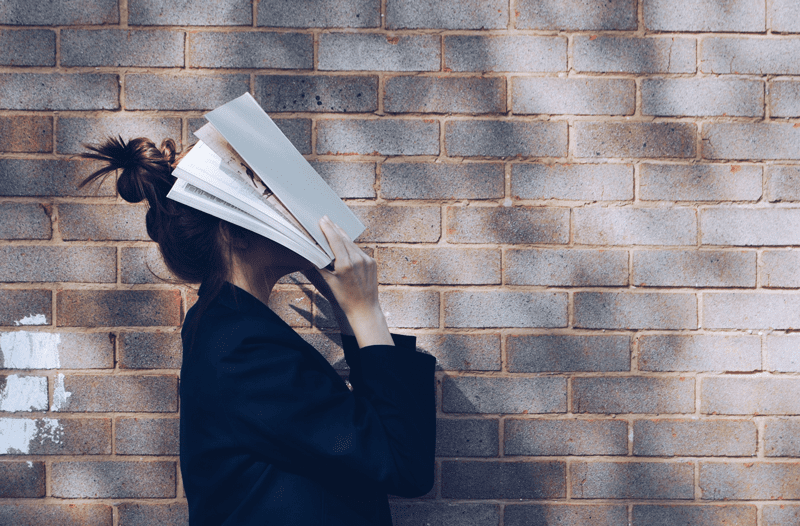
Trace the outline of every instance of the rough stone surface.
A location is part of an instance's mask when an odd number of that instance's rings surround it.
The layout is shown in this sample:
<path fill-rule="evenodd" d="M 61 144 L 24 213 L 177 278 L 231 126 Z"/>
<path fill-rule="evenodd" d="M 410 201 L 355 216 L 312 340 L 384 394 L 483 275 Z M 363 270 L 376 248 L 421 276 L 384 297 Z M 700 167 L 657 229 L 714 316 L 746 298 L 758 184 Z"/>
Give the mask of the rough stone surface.
<path fill-rule="evenodd" d="M 800 288 L 800 252 L 792 251 L 779 251 L 765 251 L 762 253 L 761 282 L 762 286 L 766 287 L 783 288 Z"/>
<path fill-rule="evenodd" d="M 384 110 L 389 113 L 506 113 L 506 97 L 504 80 L 499 78 L 478 78 L 462 77 L 452 78 L 442 77 L 400 76 L 387 79 L 385 85 Z"/>
<path fill-rule="evenodd" d="M 82 462 L 56 462 L 52 464 L 51 471 L 52 494 L 56 497 L 70 498 L 174 498 L 176 494 L 176 462 L 128 462 L 110 461 Z"/>
<path fill-rule="evenodd" d="M 446 526 L 452 524 L 457 524 L 465 526 L 495 526 L 499 523 L 500 511 L 499 506 L 492 504 L 439 502 L 434 503 L 422 502 L 418 503 L 390 502 L 390 507 L 394 526 L 415 526 L 422 524 L 429 526 Z"/>
<path fill-rule="evenodd" d="M 720 462 L 700 462 L 700 487 L 703 500 L 796 500 L 800 495 L 800 463 L 768 463 L 764 462 L 744 463 Z"/>
<path fill-rule="evenodd" d="M 764 506 L 762 514 L 763 522 L 763 526 L 781 526 L 795 522 L 800 521 L 800 506 L 788 504 L 781 504 L 779 505 L 768 505 Z"/>
<path fill-rule="evenodd" d="M 638 456 L 659 456 L 663 457 L 678 456 L 735 456 L 754 457 L 757 451 L 757 427 L 752 421 L 732 420 L 702 421 L 659 419 L 657 420 L 635 420 L 633 431 L 634 443 L 633 455 Z"/>
<path fill-rule="evenodd" d="M 120 250 L 120 266 L 121 282 L 126 283 L 168 283 L 172 280 L 176 279 L 169 271 L 164 262 L 156 245 L 148 247 L 122 247 Z"/>
<path fill-rule="evenodd" d="M 504 283 L 511 285 L 578 286 L 623 286 L 628 284 L 628 251 L 611 250 L 603 251 L 576 249 L 509 249 L 504 254 Z"/>
<path fill-rule="evenodd" d="M 379 291 L 379 297 L 389 328 L 396 328 L 408 327 L 415 328 L 439 327 L 439 320 L 440 300 L 438 291 L 406 289 L 395 289 Z"/>
<path fill-rule="evenodd" d="M 574 323 L 576 327 L 606 329 L 697 329 L 697 299 L 694 294 L 674 293 L 580 292 L 574 294 Z"/>
<path fill-rule="evenodd" d="M 51 152 L 53 148 L 53 121 L 52 117 L 28 116 L 21 115 L 17 116 L 0 117 L 0 151 L 24 153 L 42 153 Z M 3 165 L 13 160 L 9 159 L 0 165 L 0 184 L 13 185 L 12 178 L 3 176 L 9 168 Z"/>
<path fill-rule="evenodd" d="M 64 66 L 113 66 L 184 67 L 184 33 L 179 31 L 153 30 L 127 30 L 105 29 L 103 30 L 64 30 L 60 32 L 61 44 L 60 64 Z"/>
<path fill-rule="evenodd" d="M 633 199 L 633 167 L 629 164 L 550 164 L 517 163 L 512 164 L 511 191 L 515 199 L 531 199 L 535 200 L 554 199 L 592 201 L 620 201 Z"/>
<path fill-rule="evenodd" d="M 513 378 L 491 377 L 470 377 L 466 376 L 452 377 L 444 376 L 442 388 L 442 411 L 446 413 L 488 413 L 517 414 L 560 413 L 566 412 L 567 394 L 565 378 Z"/>
<path fill-rule="evenodd" d="M 55 333 L 23 330 L 25 331 L 0 331 L 0 338 L 9 342 L 9 348 L 0 348 L 0 368 L 17 369 L 109 369 L 114 367 L 114 335 L 106 332 L 94 333 L 84 333 L 62 332 Z"/>
<path fill-rule="evenodd" d="M 446 327 L 565 327 L 567 323 L 567 294 L 560 292 L 479 291 L 471 292 L 452 291 L 445 293 L 444 323 Z"/>
<path fill-rule="evenodd" d="M 75 159 L 0 159 L 0 196 L 15 197 L 45 197 L 88 196 L 99 197 L 115 195 L 115 178 L 112 174 L 101 183 L 96 182 L 78 189 L 79 183 L 89 174 L 101 166 L 97 162 Z M 61 122 L 68 119 L 61 118 Z"/>
<path fill-rule="evenodd" d="M 120 455 L 179 455 L 179 420 L 175 418 L 121 418 L 116 420 L 116 435 L 115 452 Z"/>
<path fill-rule="evenodd" d="M 312 112 L 372 112 L 377 110 L 378 106 L 377 96 L 378 80 L 376 76 L 324 76 L 302 75 L 271 75 L 256 77 L 255 97 L 266 112 L 291 112 L 295 111 Z"/>
<path fill-rule="evenodd" d="M 800 372 L 800 338 L 796 335 L 789 334 L 785 335 L 769 335 L 766 339 L 766 357 L 764 365 L 764 370 L 779 372 Z"/>
<path fill-rule="evenodd" d="M 575 242 L 579 244 L 626 245 L 695 245 L 697 237 L 697 222 L 695 209 L 687 208 L 583 208 L 574 210 L 574 220 Z M 663 227 L 669 224 L 669 228 Z"/>
<path fill-rule="evenodd" d="M 509 456 L 521 455 L 542 456 L 594 455 L 626 455 L 628 447 L 628 427 L 626 422 L 621 420 L 526 420 L 506 419 L 504 431 L 504 455 Z"/>
<path fill-rule="evenodd" d="M 103 291 L 81 290 L 64 290 L 57 293 L 58 325 L 76 327 L 131 326 L 178 326 L 180 322 L 180 293 L 176 290 L 113 290 Z"/>
<path fill-rule="evenodd" d="M 636 88 L 634 80 L 618 79 L 562 78 L 547 77 L 533 78 L 523 78 L 517 77 L 512 80 L 512 108 L 516 114 L 563 114 L 586 115 L 632 115 L 635 110 L 635 99 Z"/>
<path fill-rule="evenodd" d="M 381 25 L 380 6 L 380 0 L 304 0 L 289 2 L 278 0 L 264 0 L 258 2 L 257 15 L 257 26 L 278 27 L 296 27 L 301 28 L 310 27 L 333 28 L 344 27 L 377 27 Z"/>
<path fill-rule="evenodd" d="M 0 280 L 7 282 L 69 282 L 112 283 L 116 282 L 116 251 L 115 247 L 25 246 L 0 246 Z"/>
<path fill-rule="evenodd" d="M 200 32 L 188 34 L 188 54 L 189 66 L 193 68 L 259 68 L 282 69 L 313 69 L 313 35 L 296 33 L 244 32 Z M 265 107 L 265 111 L 270 111 Z"/>
<path fill-rule="evenodd" d="M 567 61 L 567 38 L 522 35 L 506 36 L 449 35 L 444 37 L 444 70 L 457 72 L 476 71 L 552 72 L 566 71 Z"/>
<path fill-rule="evenodd" d="M 202 0 L 179 0 L 172 2 L 166 6 L 162 0 L 128 0 L 128 22 L 132 25 L 139 25 L 218 26 L 231 25 L 236 26 L 252 24 L 252 4 L 247 0 L 219 0 L 212 2 L 206 2 Z"/>
<path fill-rule="evenodd" d="M 324 119 L 317 122 L 317 131 L 318 137 L 316 147 L 318 153 L 326 155 L 344 155 L 351 154 L 374 155 L 437 155 L 439 151 L 439 123 L 400 119 L 385 119 L 377 120 L 371 119 L 335 120 Z"/>
<path fill-rule="evenodd" d="M 707 251 L 685 250 L 666 250 L 652 251 L 636 250 L 633 254 L 633 285 L 640 287 L 753 287 L 756 283 L 756 253 L 752 251 L 729 251 L 711 250 Z"/>
<path fill-rule="evenodd" d="M 589 158 L 694 158 L 696 154 L 696 144 L 697 126 L 691 123 L 664 122 L 636 123 L 587 122 L 579 120 L 574 127 L 577 157 Z"/>
<path fill-rule="evenodd" d="M 569 481 L 573 498 L 582 499 L 608 498 L 613 499 L 665 499 L 678 500 L 694 498 L 694 467 L 692 462 L 671 463 L 643 462 L 576 462 L 572 464 Z"/>
<path fill-rule="evenodd" d="M 470 0 L 466 2 L 457 0 L 447 0 L 436 2 L 430 2 L 423 0 L 393 0 L 387 3 L 387 28 L 392 29 L 415 29 L 419 28 L 444 29 L 505 29 L 508 24 L 508 4 L 501 0 Z"/>
<path fill-rule="evenodd" d="M 55 38 L 55 32 L 48 30 L 0 30 L 0 65 L 7 66 L 54 66 L 56 53 Z M 0 17 L 2 17 L 2 9 L 0 5 Z"/>
<path fill-rule="evenodd" d="M 76 25 L 113 24 L 119 22 L 118 0 L 74 0 L 67 4 L 48 0 L 6 0 L 0 6 L 0 24 L 19 25 L 45 25 L 49 26 Z"/>
<path fill-rule="evenodd" d="M 696 69 L 696 50 L 697 44 L 695 38 L 657 37 L 624 37 L 592 35 L 575 35 L 574 40 L 574 66 L 577 71 L 586 72 L 649 73 L 694 73 Z"/>
<path fill-rule="evenodd" d="M 34 426 L 36 430 L 33 435 L 26 450 L 20 451 L 13 448 L 7 448 L 0 436 L 0 455 L 12 455 L 16 454 L 35 455 L 111 455 L 111 420 L 107 418 L 71 419 L 62 419 L 36 419 L 28 421 L 29 425 Z M 0 418 L 0 425 L 7 429 L 20 420 L 7 418 Z"/>
<path fill-rule="evenodd" d="M 708 414 L 752 415 L 767 414 L 800 414 L 800 381 L 795 378 L 755 378 L 727 376 L 706 378 L 702 379 L 701 398 L 701 412 Z"/>
<path fill-rule="evenodd" d="M 119 367 L 123 369 L 179 369 L 181 365 L 182 343 L 179 333 L 147 332 L 123 332 L 117 337 Z"/>
<path fill-rule="evenodd" d="M 701 164 L 687 165 L 646 163 L 641 165 L 640 170 L 639 195 L 642 200 L 655 201 L 755 201 L 762 196 L 762 167 L 752 165 L 721 165 Z"/>
<path fill-rule="evenodd" d="M 793 294 L 776 294 L 748 292 L 744 293 L 709 293 L 704 295 L 703 312 L 704 326 L 708 328 L 770 329 L 789 329 L 800 326 L 800 296 Z"/>
<path fill-rule="evenodd" d="M 579 371 L 595 372 L 600 371 L 630 371 L 630 339 L 627 335 L 510 335 L 506 342 L 507 364 L 509 372 L 556 372 Z"/>
<path fill-rule="evenodd" d="M 743 335 L 704 335 L 644 335 L 639 338 L 639 352 L 638 361 L 639 369 L 645 371 L 697 371 L 744 372 L 761 370 L 761 341 L 757 336 Z"/>
<path fill-rule="evenodd" d="M 694 381 L 690 378 L 663 377 L 599 377 L 573 378 L 572 385 L 573 394 L 572 398 L 573 410 L 579 413 L 610 413 L 614 414 L 625 413 L 690 413 L 694 410 L 695 394 Z"/>
<path fill-rule="evenodd" d="M 523 244 L 534 243 L 567 244 L 569 236 L 569 212 L 567 208 L 519 207 L 465 207 L 455 206 L 446 208 L 446 233 L 448 241 L 452 243 L 476 243 Z"/>
<path fill-rule="evenodd" d="M 447 457 L 496 457 L 499 451 L 498 434 L 499 421 L 494 419 L 441 419 L 437 420 L 436 435 L 436 456 Z"/>
<path fill-rule="evenodd" d="M 722 3 L 712 0 L 645 0 L 644 5 L 644 21 L 646 29 L 660 31 L 734 32 L 762 32 L 766 29 L 765 24 L 765 3 L 759 0 L 735 0 Z"/>
<path fill-rule="evenodd" d="M 567 127 L 565 122 L 538 122 L 482 120 L 472 121 L 448 121 L 445 128 L 445 147 L 449 156 L 536 157 L 565 157 L 567 152 Z"/>
<path fill-rule="evenodd" d="M 565 479 L 565 462 L 494 462 L 472 461 L 444 461 L 442 465 L 442 497 L 462 499 L 549 499 L 564 498 L 566 494 Z"/>
<path fill-rule="evenodd" d="M 65 74 L 55 73 L 0 73 L 0 109 L 17 110 L 114 110 L 119 109 L 119 87 L 118 76 L 114 74 L 86 73 Z"/>
<path fill-rule="evenodd" d="M 433 35 L 407 35 L 395 36 L 378 34 L 330 33 L 324 33 L 319 37 L 318 66 L 320 70 L 373 71 L 439 71 L 441 56 L 440 37 Z"/>

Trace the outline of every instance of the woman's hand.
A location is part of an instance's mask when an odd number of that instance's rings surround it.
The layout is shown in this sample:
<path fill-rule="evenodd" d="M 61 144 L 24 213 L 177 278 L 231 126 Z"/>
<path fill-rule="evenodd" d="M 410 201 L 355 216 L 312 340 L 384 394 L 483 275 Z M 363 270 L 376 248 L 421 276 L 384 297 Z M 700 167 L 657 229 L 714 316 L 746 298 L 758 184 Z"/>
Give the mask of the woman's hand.
<path fill-rule="evenodd" d="M 318 271 L 344 315 L 361 347 L 378 344 L 393 345 L 386 320 L 380 306 L 378 297 L 377 268 L 376 262 L 353 243 L 344 231 L 325 216 L 318 222 L 334 254 L 334 271 L 322 269 Z M 320 291 L 333 303 L 325 291 Z"/>

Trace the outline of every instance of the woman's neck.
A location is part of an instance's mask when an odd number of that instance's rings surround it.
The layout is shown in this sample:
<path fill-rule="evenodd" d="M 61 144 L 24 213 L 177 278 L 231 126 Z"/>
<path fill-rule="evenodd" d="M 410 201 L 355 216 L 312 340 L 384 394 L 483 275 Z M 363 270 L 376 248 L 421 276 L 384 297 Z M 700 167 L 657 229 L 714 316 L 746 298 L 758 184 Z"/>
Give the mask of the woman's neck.
<path fill-rule="evenodd" d="M 281 277 L 293 271 L 293 269 L 287 269 L 271 267 L 254 267 L 246 264 L 239 259 L 232 267 L 229 281 L 233 284 L 249 293 L 266 305 L 268 305 L 271 292 L 275 285 Z"/>

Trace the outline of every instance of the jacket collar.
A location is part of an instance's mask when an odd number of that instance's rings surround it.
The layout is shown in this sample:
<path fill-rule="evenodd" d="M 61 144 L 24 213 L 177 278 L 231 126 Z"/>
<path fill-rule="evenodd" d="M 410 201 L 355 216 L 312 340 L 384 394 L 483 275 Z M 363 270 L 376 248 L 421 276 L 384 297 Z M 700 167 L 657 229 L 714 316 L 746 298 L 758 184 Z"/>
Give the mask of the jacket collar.
<path fill-rule="evenodd" d="M 217 296 L 212 300 L 220 303 L 233 310 L 242 312 L 246 312 L 254 308 L 260 308 L 270 310 L 262 302 L 245 290 L 227 281 L 226 280 Z M 198 291 L 198 296 L 203 296 L 209 293 L 207 285 L 203 282 Z"/>

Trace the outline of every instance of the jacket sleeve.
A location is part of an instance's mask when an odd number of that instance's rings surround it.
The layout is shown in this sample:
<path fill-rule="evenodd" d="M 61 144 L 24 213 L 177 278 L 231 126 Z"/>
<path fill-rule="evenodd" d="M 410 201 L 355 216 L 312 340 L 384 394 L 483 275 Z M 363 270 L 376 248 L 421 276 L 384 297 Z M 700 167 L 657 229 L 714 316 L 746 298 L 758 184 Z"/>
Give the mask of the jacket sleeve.
<path fill-rule="evenodd" d="M 428 492 L 433 484 L 435 438 L 434 357 L 414 351 L 413 337 L 397 347 L 380 345 L 348 350 L 359 372 L 352 393 L 332 371 L 326 371 L 303 350 L 261 335 L 246 338 L 221 360 L 218 369 L 218 384 L 230 428 L 239 443 L 274 463 L 314 473 L 335 473 L 381 485 L 387 493 L 408 497 L 419 496 Z"/>
<path fill-rule="evenodd" d="M 360 349 L 355 336 L 349 335 L 341 334 L 342 344 L 345 359 L 349 368 L 349 381 L 355 392 L 360 392 L 363 386 L 362 379 L 362 372 L 360 356 Z M 396 351 L 407 350 L 415 351 L 416 336 L 402 335 L 392 333 L 391 335 Z"/>

